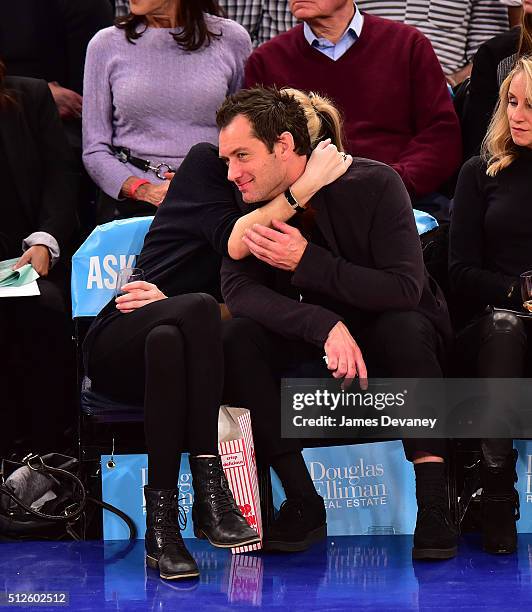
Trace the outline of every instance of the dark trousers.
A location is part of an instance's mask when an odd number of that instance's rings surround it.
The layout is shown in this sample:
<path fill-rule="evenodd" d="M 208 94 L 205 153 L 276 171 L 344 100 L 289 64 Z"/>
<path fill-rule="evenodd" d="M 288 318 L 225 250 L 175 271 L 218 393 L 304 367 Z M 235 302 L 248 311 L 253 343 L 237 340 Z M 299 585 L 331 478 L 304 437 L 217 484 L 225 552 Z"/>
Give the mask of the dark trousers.
<path fill-rule="evenodd" d="M 242 318 L 223 322 L 223 336 L 225 363 L 225 379 L 224 400 L 234 405 L 244 406 L 250 409 L 257 452 L 270 461 L 275 457 L 288 452 L 301 450 L 304 442 L 294 439 L 282 439 L 281 433 L 280 378 L 289 371 L 292 377 L 321 376 L 325 378 L 332 376 L 323 364 L 323 350 L 303 342 L 287 340 L 249 319 Z M 371 324 L 367 325 L 354 336 L 361 349 L 370 377 L 425 378 L 442 378 L 441 361 L 444 355 L 443 344 L 433 325 L 425 316 L 415 312 L 387 312 L 375 317 Z M 420 451 L 442 457 L 447 455 L 447 444 L 445 440 L 433 439 L 404 439 L 405 456 L 410 460 Z"/>
<path fill-rule="evenodd" d="M 509 312 L 491 312 L 480 317 L 460 331 L 456 338 L 454 366 L 461 376 L 487 378 L 520 378 L 530 371 L 532 357 L 527 351 L 528 337 L 532 329 L 532 321 L 520 318 Z M 496 467 L 503 464 L 512 451 L 513 443 L 512 439 L 484 439 L 481 443 L 483 457 L 490 466 Z"/>
<path fill-rule="evenodd" d="M 116 400 L 144 405 L 146 442 L 148 451 L 150 486 L 162 489 L 175 487 L 179 469 L 180 453 L 187 449 L 193 455 L 216 455 L 218 415 L 223 383 L 223 361 L 220 311 L 218 303 L 209 295 L 196 293 L 173 297 L 146 305 L 131 313 L 121 314 L 101 330 L 95 338 L 88 360 L 88 374 L 96 391 Z"/>
<path fill-rule="evenodd" d="M 42 453 L 63 450 L 70 443 L 63 436 L 66 429 L 73 427 L 76 418 L 75 385 L 75 363 L 71 335 L 71 320 L 67 286 L 67 270 L 59 263 L 50 272 L 49 277 L 37 280 L 41 294 L 37 296 L 9 298 L 0 298 L 0 377 L 2 424 L 0 428 L 0 457 L 5 455 L 18 437 L 25 450 Z"/>

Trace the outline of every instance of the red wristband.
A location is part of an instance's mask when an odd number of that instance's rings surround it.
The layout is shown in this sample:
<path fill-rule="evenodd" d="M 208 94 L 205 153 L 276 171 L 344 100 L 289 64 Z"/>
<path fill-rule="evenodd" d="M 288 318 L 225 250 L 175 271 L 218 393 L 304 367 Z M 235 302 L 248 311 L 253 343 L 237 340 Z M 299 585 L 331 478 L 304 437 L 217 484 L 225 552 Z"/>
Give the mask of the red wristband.
<path fill-rule="evenodd" d="M 132 184 L 129 190 L 129 196 L 131 199 L 135 199 L 135 194 L 138 189 L 141 185 L 150 183 L 150 181 L 146 179 L 139 178 Z"/>

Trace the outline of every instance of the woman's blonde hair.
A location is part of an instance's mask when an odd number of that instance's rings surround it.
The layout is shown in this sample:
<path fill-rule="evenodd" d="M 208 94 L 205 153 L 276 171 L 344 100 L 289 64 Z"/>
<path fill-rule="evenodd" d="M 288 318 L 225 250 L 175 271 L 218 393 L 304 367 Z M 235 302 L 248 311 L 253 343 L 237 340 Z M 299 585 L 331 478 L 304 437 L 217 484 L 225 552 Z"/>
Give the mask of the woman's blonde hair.
<path fill-rule="evenodd" d="M 513 78 L 519 73 L 524 73 L 526 80 L 526 93 L 527 99 L 532 105 L 532 57 L 528 56 L 519 59 L 513 69 L 500 86 L 499 99 L 481 148 L 481 155 L 487 164 L 487 174 L 492 177 L 512 163 L 518 156 L 518 147 L 512 139 L 507 113 L 509 89 Z"/>
<path fill-rule="evenodd" d="M 311 149 L 314 149 L 319 142 L 327 138 L 331 138 L 332 143 L 336 146 L 339 151 L 344 151 L 343 136 L 343 121 L 340 112 L 334 105 L 331 100 L 324 96 L 313 92 L 308 93 L 294 88 L 284 87 L 281 91 L 289 94 L 299 103 L 304 112 L 307 124 L 310 139 Z"/>

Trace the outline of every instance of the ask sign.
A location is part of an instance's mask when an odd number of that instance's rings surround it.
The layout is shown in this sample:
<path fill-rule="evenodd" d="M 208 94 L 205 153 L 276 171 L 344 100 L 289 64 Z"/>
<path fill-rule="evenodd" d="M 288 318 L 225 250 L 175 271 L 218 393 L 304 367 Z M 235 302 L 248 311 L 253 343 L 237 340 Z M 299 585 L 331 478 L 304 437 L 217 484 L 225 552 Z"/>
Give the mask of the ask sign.
<path fill-rule="evenodd" d="M 72 274 L 71 289 L 73 317 L 95 317 L 113 296 L 116 285 L 117 275 L 120 269 L 134 266 L 136 257 L 142 248 L 145 236 L 154 217 L 141 217 L 115 221 L 96 227 L 74 255 L 72 261 Z"/>

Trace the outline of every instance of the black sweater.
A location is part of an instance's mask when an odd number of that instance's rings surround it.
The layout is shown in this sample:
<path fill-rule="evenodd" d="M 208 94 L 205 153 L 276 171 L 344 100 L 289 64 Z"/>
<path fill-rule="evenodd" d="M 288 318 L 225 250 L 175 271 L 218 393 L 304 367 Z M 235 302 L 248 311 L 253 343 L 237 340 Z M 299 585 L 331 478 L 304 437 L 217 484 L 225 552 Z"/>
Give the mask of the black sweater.
<path fill-rule="evenodd" d="M 316 226 L 320 233 L 320 241 L 310 241 L 294 273 L 277 270 L 252 257 L 237 262 L 225 257 L 222 266 L 222 293 L 232 315 L 251 318 L 272 331 L 289 338 L 298 339 L 322 347 L 332 326 L 344 319 L 354 334 L 372 320 L 376 313 L 394 310 L 416 311 L 426 316 L 446 341 L 450 336 L 450 325 L 445 301 L 440 289 L 427 273 L 423 262 L 421 246 L 408 194 L 397 173 L 384 164 L 356 157 L 349 170 L 335 182 L 319 191 L 312 200 Z M 303 302 L 293 298 L 290 286 L 303 296 Z"/>
<path fill-rule="evenodd" d="M 452 288 L 462 304 L 470 307 L 471 315 L 489 305 L 511 308 L 521 308 L 521 297 L 518 285 L 508 298 L 512 285 L 519 282 L 519 275 L 532 268 L 532 150 L 520 147 L 520 155 L 511 165 L 492 177 L 486 176 L 486 164 L 478 157 L 471 158 L 463 167 L 459 177 L 455 197 L 450 236 L 450 279 Z"/>

